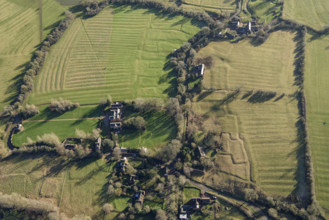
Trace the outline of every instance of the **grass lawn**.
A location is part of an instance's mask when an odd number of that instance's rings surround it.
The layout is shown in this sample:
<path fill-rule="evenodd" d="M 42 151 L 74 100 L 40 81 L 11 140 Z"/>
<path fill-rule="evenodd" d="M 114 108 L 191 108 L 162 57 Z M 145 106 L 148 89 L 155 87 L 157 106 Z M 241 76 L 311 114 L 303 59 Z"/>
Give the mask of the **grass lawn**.
<path fill-rule="evenodd" d="M 329 213 L 329 163 L 328 158 L 329 154 L 328 150 L 329 136 L 329 101 L 327 97 L 329 90 L 328 86 L 329 80 L 328 70 L 329 50 L 328 52 L 329 44 L 329 37 L 323 38 L 308 42 L 306 48 L 305 86 L 305 91 L 307 107 L 307 119 L 309 135 L 309 139 L 312 152 L 312 160 L 315 172 L 315 186 L 317 199 L 328 215 Z M 309 35 L 307 39 L 311 39 Z"/>
<path fill-rule="evenodd" d="M 132 117 L 141 116 L 145 119 L 146 123 L 146 132 L 142 133 L 138 131 L 131 130 L 127 130 L 123 129 L 119 136 L 119 143 L 121 147 L 136 148 L 145 147 L 153 149 L 164 146 L 171 140 L 176 137 L 177 130 L 175 122 L 171 118 L 166 115 L 166 112 L 162 111 L 164 112 L 146 113 L 140 114 L 134 113 L 127 115 L 125 119 Z"/>
<path fill-rule="evenodd" d="M 112 200 L 111 202 L 113 205 L 115 211 L 119 211 L 120 212 L 124 211 L 127 207 L 130 202 L 131 204 L 131 199 L 130 197 L 126 197 L 120 196 L 122 197 L 117 197 Z"/>
<path fill-rule="evenodd" d="M 327 25 L 329 25 L 328 15 L 329 13 L 329 0 L 289 0 L 284 2 L 283 18 L 287 19 L 291 19 L 297 21 L 297 22 L 311 27 L 317 30 L 321 30 Z"/>
<path fill-rule="evenodd" d="M 32 53 L 40 42 L 39 4 L 37 0 L 0 0 L 0 70 L 0 110 L 13 99 L 17 93 L 19 84 L 18 81 L 24 68 L 26 63 L 30 61 Z M 62 19 L 65 9 L 54 0 L 43 0 L 43 31 L 42 29 L 43 39 L 52 30 L 51 25 Z"/>
<path fill-rule="evenodd" d="M 4 193 L 9 193 L 16 192 L 21 195 L 36 199 L 48 199 L 46 200 L 60 206 L 61 211 L 69 216 L 78 215 L 98 216 L 101 212 L 101 208 L 104 203 L 109 202 L 106 193 L 108 183 L 108 177 L 111 171 L 111 164 L 107 164 L 106 161 L 94 159 L 86 159 L 82 161 L 68 161 L 59 157 L 40 154 L 36 155 L 31 155 L 13 156 L 0 163 L 0 174 L 1 178 L 0 191 Z M 46 187 L 45 184 L 50 184 L 57 187 Z M 18 181 L 12 181 L 20 179 Z"/>
<path fill-rule="evenodd" d="M 22 144 L 27 142 L 28 137 L 35 141 L 37 137 L 47 133 L 54 133 L 58 136 L 61 141 L 68 137 L 75 137 L 76 135 L 75 133 L 76 129 L 82 130 L 86 132 L 90 132 L 94 129 L 98 127 L 98 121 L 100 120 L 94 119 L 90 119 L 86 120 L 74 120 L 52 121 L 30 122 L 27 121 L 23 123 L 24 131 L 18 133 L 13 136 L 13 144 L 17 146 L 21 146 Z"/>
<path fill-rule="evenodd" d="M 193 187 L 184 187 L 184 190 L 185 200 L 183 201 L 187 202 L 192 198 L 196 198 L 200 197 L 200 189 Z"/>
<path fill-rule="evenodd" d="M 169 16 L 159 13 L 155 10 L 135 9 L 129 6 L 123 6 L 117 7 L 113 6 L 105 9 L 99 15 L 85 20 L 78 17 L 56 45 L 52 48 L 42 71 L 36 80 L 35 88 L 28 102 L 36 104 L 49 103 L 52 98 L 62 97 L 85 104 L 98 103 L 100 99 L 111 93 L 114 100 L 120 100 L 133 99 L 137 97 L 155 97 L 166 98 L 174 93 L 174 77 L 166 67 L 167 55 L 175 49 L 180 47 L 184 41 L 186 41 L 199 31 L 199 24 L 193 20 L 180 16 Z"/>

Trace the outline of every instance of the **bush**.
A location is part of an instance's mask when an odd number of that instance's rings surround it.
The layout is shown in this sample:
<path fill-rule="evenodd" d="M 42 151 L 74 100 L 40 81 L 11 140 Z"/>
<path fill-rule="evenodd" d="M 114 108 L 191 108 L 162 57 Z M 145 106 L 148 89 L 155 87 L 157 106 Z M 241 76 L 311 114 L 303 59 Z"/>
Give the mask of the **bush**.
<path fill-rule="evenodd" d="M 61 114 L 65 112 L 70 111 L 78 107 L 79 107 L 79 103 L 72 103 L 71 101 L 62 99 L 62 98 L 57 99 L 59 100 L 53 99 L 51 101 L 51 105 L 50 103 L 49 108 L 51 111 L 61 113 Z"/>

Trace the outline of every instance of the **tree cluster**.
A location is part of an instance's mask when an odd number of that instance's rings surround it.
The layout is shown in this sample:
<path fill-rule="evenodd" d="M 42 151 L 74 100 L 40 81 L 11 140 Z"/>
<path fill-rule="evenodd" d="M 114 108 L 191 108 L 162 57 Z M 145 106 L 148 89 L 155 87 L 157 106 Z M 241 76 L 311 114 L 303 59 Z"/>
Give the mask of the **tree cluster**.
<path fill-rule="evenodd" d="M 79 107 L 79 103 L 73 103 L 73 102 L 69 100 L 65 100 L 61 98 L 57 99 L 52 99 L 50 105 L 49 104 L 49 109 L 54 112 L 60 113 L 60 114 L 64 113 L 68 111 L 70 111 L 78 107 Z"/>
<path fill-rule="evenodd" d="M 30 117 L 32 117 L 40 113 L 39 112 L 38 106 L 37 108 L 35 105 L 31 104 L 32 105 L 27 104 L 25 108 L 21 110 L 21 114 L 24 119 L 26 119 Z"/>
<path fill-rule="evenodd" d="M 179 153 L 182 146 L 182 144 L 179 140 L 175 139 L 174 139 L 167 145 L 161 149 L 160 148 L 159 152 L 158 152 L 156 157 L 161 160 L 167 162 L 172 160 L 175 159 L 178 154 Z"/>
<path fill-rule="evenodd" d="M 124 121 L 124 126 L 131 129 L 136 129 L 141 132 L 144 132 L 146 129 L 146 122 L 143 117 L 139 116 L 135 117 L 132 117 Z"/>
<path fill-rule="evenodd" d="M 165 107 L 166 110 L 169 116 L 175 119 L 176 124 L 178 129 L 177 135 L 177 139 L 181 140 L 183 136 L 184 130 L 184 117 L 183 112 L 180 105 L 179 100 L 176 98 L 170 98 L 167 103 Z"/>
<path fill-rule="evenodd" d="M 34 212 L 39 213 L 46 213 L 53 212 L 58 210 L 58 207 L 48 202 L 43 201 L 39 200 L 29 199 L 21 196 L 15 193 L 13 193 L 10 195 L 4 194 L 0 192 L 0 207 L 9 208 L 13 208 L 18 210 L 22 210 Z"/>
<path fill-rule="evenodd" d="M 164 107 L 164 103 L 162 99 L 156 98 L 146 99 L 140 98 L 138 98 L 132 101 L 132 106 L 133 104 L 134 109 L 140 112 L 155 111 L 153 112 L 161 111 Z"/>

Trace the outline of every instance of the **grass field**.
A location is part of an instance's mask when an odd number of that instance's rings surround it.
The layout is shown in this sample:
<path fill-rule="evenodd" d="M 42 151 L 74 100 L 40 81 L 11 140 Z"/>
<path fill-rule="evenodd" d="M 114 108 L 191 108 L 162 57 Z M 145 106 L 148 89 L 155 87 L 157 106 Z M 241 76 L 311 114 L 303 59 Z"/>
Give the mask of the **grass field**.
<path fill-rule="evenodd" d="M 174 139 L 177 133 L 176 123 L 166 115 L 166 112 L 157 112 L 155 113 L 133 114 L 129 115 L 126 119 L 130 117 L 142 116 L 145 120 L 147 124 L 146 125 L 146 131 L 142 133 L 137 131 L 125 130 L 119 135 L 119 143 L 121 147 L 135 148 L 139 148 L 144 147 L 155 149 L 163 146 L 167 144 L 170 140 Z"/>
<path fill-rule="evenodd" d="M 283 18 L 287 19 L 291 19 L 297 21 L 297 22 L 311 27 L 317 30 L 320 30 L 329 25 L 329 20 L 328 16 L 329 12 L 329 0 L 288 0 L 290 1 L 284 1 Z"/>
<path fill-rule="evenodd" d="M 214 92 L 203 100 L 195 103 L 195 110 L 203 115 L 207 119 L 214 117 L 219 118 L 222 127 L 222 131 L 229 132 L 239 133 L 244 142 L 249 158 L 253 166 L 253 178 L 262 189 L 271 194 L 276 194 L 286 196 L 294 191 L 297 183 L 296 179 L 297 165 L 297 145 L 296 141 L 297 133 L 295 125 L 298 116 L 296 100 L 286 97 L 276 102 L 272 100 L 259 104 L 255 104 L 251 103 L 246 100 L 242 100 L 240 96 L 234 101 L 227 105 L 219 106 L 218 103 L 226 96 L 227 92 Z M 240 168 L 241 172 L 236 167 L 231 174 L 243 177 L 244 168 Z M 224 171 L 229 171 L 229 167 L 225 167 Z"/>
<path fill-rule="evenodd" d="M 197 57 L 204 57 L 209 56 L 213 57 L 213 66 L 205 70 L 204 84 L 206 88 L 222 89 L 224 91 L 207 92 L 195 98 L 194 109 L 205 116 L 205 124 L 212 125 L 207 121 L 212 121 L 217 118 L 221 126 L 221 131 L 238 133 L 243 141 L 251 166 L 251 176 L 262 189 L 271 194 L 276 194 L 286 196 L 296 190 L 298 177 L 297 171 L 297 129 L 295 124 L 298 118 L 297 102 L 294 98 L 289 96 L 295 92 L 293 73 L 293 53 L 295 44 L 292 39 L 294 35 L 287 32 L 276 32 L 271 34 L 268 40 L 260 46 L 254 47 L 245 40 L 234 45 L 227 42 L 218 42 L 212 43 L 198 53 Z M 242 98 L 248 91 L 261 89 L 276 92 L 276 96 L 270 100 L 253 103 L 249 98 Z M 226 103 L 222 102 L 233 89 L 241 86 L 241 94 L 234 100 Z M 284 97 L 279 97 L 284 93 Z M 302 190 L 297 192 L 302 194 Z"/>
<path fill-rule="evenodd" d="M 198 26 L 192 24 L 192 20 L 182 17 L 171 17 L 161 14 L 156 14 L 152 11 L 141 9 L 133 9 L 129 7 L 118 7 L 114 8 L 107 8 L 95 17 L 86 20 L 76 19 L 60 41 L 53 47 L 42 71 L 37 79 L 34 91 L 30 96 L 29 103 L 48 103 L 51 98 L 61 97 L 82 103 L 96 103 L 107 94 L 111 94 L 114 100 L 132 99 L 138 97 L 157 97 L 166 98 L 172 91 L 173 76 L 168 74 L 170 70 L 164 69 L 166 62 L 166 56 L 176 48 L 180 47 L 182 43 L 188 39 L 199 30 Z"/>
<path fill-rule="evenodd" d="M 69 120 L 57 121 L 49 121 L 31 122 L 27 122 L 29 121 L 23 123 L 24 129 L 25 130 L 18 133 L 13 136 L 13 144 L 20 147 L 23 143 L 27 143 L 27 139 L 28 137 L 35 141 L 36 141 L 37 136 L 42 136 L 43 134 L 54 133 L 58 136 L 61 141 L 68 137 L 76 137 L 76 129 L 82 130 L 90 133 L 93 129 L 97 128 L 98 123 L 98 119 L 79 120 L 75 120 L 67 119 Z"/>
<path fill-rule="evenodd" d="M 17 82 L 23 69 L 25 64 L 30 61 L 32 53 L 40 42 L 39 4 L 37 0 L 0 0 L 0 40 L 1 38 L 0 48 L 0 110 L 13 99 L 17 92 L 18 87 Z M 54 0 L 43 0 L 43 37 L 45 37 L 51 30 L 52 25 L 63 18 L 62 13 L 66 10 Z"/>
<path fill-rule="evenodd" d="M 293 75 L 294 65 L 293 67 L 294 57 L 293 51 L 296 44 L 292 40 L 294 36 L 292 33 L 278 31 L 271 34 L 268 40 L 260 46 L 255 47 L 246 40 L 234 45 L 228 42 L 212 42 L 206 47 L 200 50 L 196 57 L 205 57 L 209 56 L 213 57 L 213 66 L 205 70 L 204 86 L 208 89 L 235 89 L 239 87 L 248 90 L 257 90 L 259 89 L 289 94 L 292 93 L 297 89 L 293 86 L 294 80 Z"/>
<path fill-rule="evenodd" d="M 187 8 L 203 10 L 219 12 L 228 11 L 234 11 L 236 8 L 236 4 L 234 0 L 184 0 L 185 4 L 183 4 L 183 7 Z"/>
<path fill-rule="evenodd" d="M 328 71 L 329 49 L 329 37 L 316 40 L 307 43 L 306 50 L 305 87 L 305 92 L 307 104 L 307 119 L 310 144 L 312 152 L 312 160 L 315 172 L 315 179 L 317 199 L 328 215 L 329 213 L 329 178 L 328 174 L 329 170 L 329 163 L 328 158 L 329 154 L 328 150 L 329 136 L 329 100 L 327 99 L 329 78 Z"/>
<path fill-rule="evenodd" d="M 185 197 L 184 201 L 185 203 L 189 201 L 192 198 L 198 198 L 200 197 L 200 193 L 201 193 L 200 189 L 192 187 L 184 187 L 184 193 Z"/>
<path fill-rule="evenodd" d="M 65 212 L 69 217 L 78 214 L 93 216 L 98 216 L 101 211 L 101 207 L 104 203 L 109 202 L 106 194 L 108 178 L 112 168 L 111 164 L 107 164 L 106 161 L 101 160 L 89 159 L 78 162 L 70 162 L 64 159 L 55 156 L 39 155 L 26 155 L 22 156 L 13 156 L 1 162 L 0 169 L 0 191 L 6 193 L 16 192 L 24 196 L 37 199 L 45 199 L 61 207 L 61 212 Z"/>

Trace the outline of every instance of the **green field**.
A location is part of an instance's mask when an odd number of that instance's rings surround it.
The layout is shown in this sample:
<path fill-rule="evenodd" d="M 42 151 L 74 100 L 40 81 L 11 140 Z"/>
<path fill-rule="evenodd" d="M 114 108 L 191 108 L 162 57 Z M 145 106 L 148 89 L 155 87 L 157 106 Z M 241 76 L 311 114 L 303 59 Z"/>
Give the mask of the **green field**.
<path fill-rule="evenodd" d="M 146 125 L 146 131 L 142 133 L 138 131 L 134 131 L 125 129 L 122 132 L 119 136 L 119 143 L 121 147 L 136 148 L 134 149 L 138 148 L 145 147 L 154 149 L 165 146 L 168 142 L 176 137 L 177 131 L 176 124 L 171 118 L 166 115 L 166 112 L 154 112 L 156 113 L 133 114 L 129 115 L 126 119 L 130 117 L 142 116 L 145 120 L 147 124 Z"/>
<path fill-rule="evenodd" d="M 37 0 L 0 0 L 0 37 L 1 41 L 0 46 L 0 97 L 0 110 L 14 98 L 17 92 L 19 75 L 24 69 L 25 64 L 30 61 L 32 53 L 40 42 L 39 4 Z M 43 5 L 42 9 L 43 13 L 42 21 L 43 25 L 42 33 L 44 38 L 51 30 L 51 25 L 62 19 L 65 9 L 54 0 L 42 0 Z"/>
<path fill-rule="evenodd" d="M 328 87 L 329 79 L 328 71 L 329 49 L 329 37 L 318 39 L 307 43 L 306 52 L 305 85 L 305 92 L 307 104 L 307 119 L 309 135 L 309 139 L 312 152 L 312 160 L 315 172 L 315 184 L 317 200 L 319 201 L 321 206 L 325 209 L 326 213 L 329 214 L 329 163 L 328 158 L 329 154 L 328 150 L 329 136 L 329 101 L 327 97 L 329 91 Z"/>
<path fill-rule="evenodd" d="M 329 21 L 328 17 L 329 11 L 329 0 L 288 0 L 290 1 L 284 1 L 283 18 L 297 21 L 297 22 L 311 27 L 317 30 L 320 30 L 329 25 Z"/>
<path fill-rule="evenodd" d="M 23 155 L 21 156 L 13 156 L 1 162 L 0 169 L 0 191 L 8 194 L 15 192 L 23 196 L 36 199 L 45 199 L 49 202 L 52 202 L 60 207 L 61 211 L 69 216 L 78 215 L 98 216 L 101 212 L 101 208 L 104 203 L 109 202 L 106 194 L 108 178 L 112 168 L 111 164 L 109 164 L 102 160 L 88 159 L 77 162 L 71 162 L 59 157 L 43 155 Z"/>
<path fill-rule="evenodd" d="M 277 0 L 250 0 L 248 3 L 248 10 L 253 16 L 257 17 L 259 22 L 266 23 L 270 22 L 272 20 L 276 17 L 280 15 L 281 7 L 276 4 Z"/>
<path fill-rule="evenodd" d="M 278 31 L 271 34 L 268 40 L 262 45 L 257 47 L 253 46 L 246 40 L 236 44 L 232 44 L 228 42 L 212 42 L 206 47 L 200 50 L 196 57 L 213 57 L 213 66 L 205 70 L 204 86 L 208 89 L 235 89 L 239 87 L 246 90 L 256 90 L 260 89 L 270 91 L 289 94 L 295 91 L 296 87 L 292 86 L 294 82 L 293 72 L 294 68 L 293 64 L 294 60 L 294 56 L 293 52 L 295 44 L 292 40 L 294 36 L 292 33 Z"/>
<path fill-rule="evenodd" d="M 99 99 L 110 93 L 115 100 L 133 99 L 137 97 L 156 97 L 165 98 L 173 94 L 172 84 L 174 83 L 173 77 L 165 67 L 167 55 L 196 33 L 199 29 L 191 20 L 180 16 L 172 18 L 162 14 L 154 14 L 154 11 L 123 7 L 107 8 L 95 17 L 85 20 L 77 18 L 56 45 L 52 48 L 41 74 L 37 78 L 34 91 L 30 97 L 29 102 L 38 104 L 43 103 L 49 103 L 51 98 L 61 97 L 82 103 L 98 103 Z"/>
<path fill-rule="evenodd" d="M 209 128 L 214 118 L 218 120 L 221 126 L 221 131 L 238 133 L 243 141 L 251 164 L 251 177 L 262 189 L 271 194 L 276 194 L 286 196 L 293 192 L 296 188 L 297 180 L 297 145 L 296 141 L 297 133 L 296 123 L 298 118 L 297 101 L 289 96 L 297 90 L 294 85 L 293 70 L 294 57 L 293 53 L 295 44 L 292 39 L 294 35 L 288 32 L 276 32 L 271 34 L 268 40 L 260 46 L 254 47 L 247 41 L 243 41 L 236 44 L 231 44 L 227 42 L 217 42 L 211 43 L 199 52 L 197 57 L 213 56 L 213 66 L 205 70 L 204 84 L 206 88 L 220 89 L 224 91 L 207 92 L 197 97 L 194 106 L 194 110 L 204 115 L 206 124 Z M 250 97 L 242 98 L 249 90 L 263 90 L 276 92 L 275 97 L 269 100 L 254 103 L 249 100 Z M 239 96 L 231 102 L 221 103 L 229 93 L 238 87 L 242 88 Z"/>

